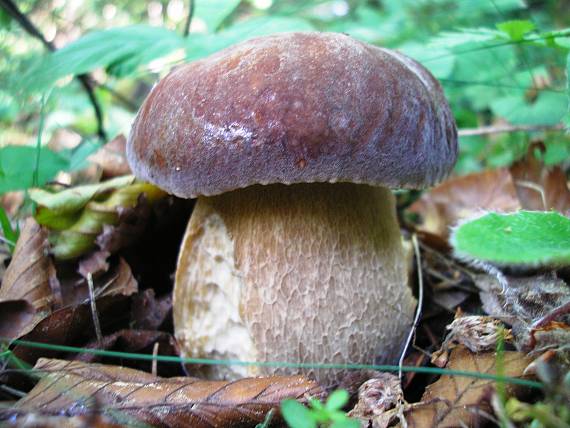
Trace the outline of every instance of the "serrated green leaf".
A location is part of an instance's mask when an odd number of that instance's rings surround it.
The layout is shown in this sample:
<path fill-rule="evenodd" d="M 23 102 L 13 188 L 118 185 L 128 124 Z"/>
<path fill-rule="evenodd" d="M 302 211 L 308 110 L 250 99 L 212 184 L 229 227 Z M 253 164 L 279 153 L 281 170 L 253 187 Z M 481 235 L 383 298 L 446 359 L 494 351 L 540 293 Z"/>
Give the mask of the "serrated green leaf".
<path fill-rule="evenodd" d="M 524 35 L 534 30 L 535 26 L 533 22 L 526 20 L 511 20 L 513 21 L 508 21 L 497 24 L 496 27 L 501 31 L 508 35 L 509 38 L 514 41 L 519 41 L 523 39 Z"/>
<path fill-rule="evenodd" d="M 350 398 L 348 392 L 345 390 L 339 389 L 341 390 L 336 390 L 331 393 L 326 402 L 325 408 L 330 411 L 334 410 L 338 410 L 345 406 Z"/>
<path fill-rule="evenodd" d="M 511 95 L 498 98 L 491 103 L 491 109 L 495 114 L 504 118 L 512 124 L 531 125 L 554 125 L 559 123 L 568 111 L 568 98 L 564 93 L 549 92 L 545 91 L 540 93 L 535 101 L 531 103 L 526 102 L 520 95 Z"/>
<path fill-rule="evenodd" d="M 460 257 L 502 265 L 558 266 L 563 265 L 570 265 L 570 219 L 556 212 L 520 211 L 510 214 L 490 213 L 472 221 L 465 222 L 454 230 L 451 238 L 451 242 L 456 252 Z"/>
<path fill-rule="evenodd" d="M 459 31 L 449 32 L 445 31 L 440 33 L 430 41 L 428 45 L 429 47 L 445 49 L 454 49 L 468 44 L 490 42 L 504 37 L 504 33 L 500 31 L 484 28 L 470 28 L 468 29 L 463 29 Z"/>
<path fill-rule="evenodd" d="M 174 32 L 163 28 L 144 25 L 134 25 L 91 32 L 53 53 L 47 54 L 26 73 L 22 80 L 22 87 L 32 90 L 41 90 L 49 87 L 63 77 L 85 73 L 100 68 L 112 66 L 116 71 L 120 64 L 125 64 L 125 68 L 120 72 L 123 74 L 134 71 L 137 67 L 154 59 L 162 57 L 183 46 L 183 38 Z"/>
<path fill-rule="evenodd" d="M 207 27 L 209 32 L 215 32 L 226 18 L 238 7 L 242 0 L 198 0 L 195 7 L 196 7 L 194 16 L 204 21 Z"/>
<path fill-rule="evenodd" d="M 27 146 L 7 146 L 0 148 L 0 194 L 11 191 L 27 189 L 33 185 L 33 172 L 35 168 L 36 157 L 38 152 L 35 147 Z M 53 178 L 59 171 L 67 169 L 68 163 L 63 156 L 43 146 L 39 151 L 40 159 L 37 177 L 38 177 L 38 184 L 42 185 Z"/>
<path fill-rule="evenodd" d="M 281 406 L 281 410 L 283 417 L 290 428 L 316 428 L 317 424 L 312 417 L 311 411 L 295 400 L 290 399 L 282 400 Z"/>

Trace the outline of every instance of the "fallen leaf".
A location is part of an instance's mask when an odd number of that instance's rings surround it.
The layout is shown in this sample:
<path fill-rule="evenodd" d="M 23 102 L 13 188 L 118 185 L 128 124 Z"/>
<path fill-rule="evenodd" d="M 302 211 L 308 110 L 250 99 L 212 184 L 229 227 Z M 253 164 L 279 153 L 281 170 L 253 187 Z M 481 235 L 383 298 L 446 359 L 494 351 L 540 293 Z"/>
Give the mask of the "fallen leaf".
<path fill-rule="evenodd" d="M 172 314 L 172 294 L 170 293 L 159 298 L 155 298 L 155 293 L 153 289 L 147 289 L 136 295 L 133 299 L 131 307 L 131 318 L 134 328 L 138 329 L 157 330 L 167 321 L 170 321 Z"/>
<path fill-rule="evenodd" d="M 71 268 L 66 277 L 62 273 L 61 288 L 64 307 L 49 313 L 35 325 L 31 331 L 21 338 L 25 340 L 60 345 L 76 345 L 81 346 L 95 337 L 95 332 L 87 282 Z M 137 284 L 127 263 L 120 259 L 110 269 L 107 273 L 93 279 L 94 284 L 95 304 L 101 327 L 104 333 L 110 330 L 115 331 L 119 327 L 128 323 L 130 310 L 128 302 L 129 297 L 137 292 Z M 29 348 L 17 345 L 12 352 L 19 358 L 32 364 L 41 356 L 58 356 L 60 352 Z"/>
<path fill-rule="evenodd" d="M 0 315 L 0 325 L 11 325 L 2 329 L 5 334 L 10 333 L 10 338 L 15 338 L 27 333 L 42 319 L 50 313 L 57 300 L 52 290 L 57 287 L 57 282 L 55 268 L 48 254 L 48 248 L 47 231 L 37 224 L 32 218 L 28 218 L 25 222 L 20 234 L 11 262 L 4 275 L 0 289 L 0 299 L 2 311 Z M 23 300 L 29 304 L 14 303 L 10 302 Z M 33 316 L 30 316 L 33 308 Z M 16 313 L 19 308 L 20 314 Z"/>
<path fill-rule="evenodd" d="M 372 426 L 372 428 L 387 428 L 397 417 L 399 412 L 403 411 L 404 397 L 399 378 L 395 375 L 390 373 L 378 373 L 374 378 L 365 382 L 359 387 L 357 405 L 347 414 L 350 417 L 359 419 L 364 426 Z"/>
<path fill-rule="evenodd" d="M 463 315 L 462 311 L 458 309 L 455 319 L 446 328 L 449 332 L 442 344 L 441 349 L 432 354 L 431 363 L 439 367 L 443 367 L 446 365 L 450 350 L 458 346 L 463 346 L 475 353 L 479 352 L 492 350 L 496 348 L 500 340 L 504 342 L 512 340 L 510 333 L 499 320 L 488 316 Z"/>
<path fill-rule="evenodd" d="M 320 397 L 324 394 L 318 384 L 301 376 L 254 378 L 231 381 L 206 381 L 193 378 L 160 378 L 147 373 L 121 367 L 58 360 L 40 359 L 34 369 L 43 375 L 38 383 L 29 393 L 10 408 L 2 411 L 3 417 L 15 418 L 32 412 L 47 415 L 85 416 L 92 414 L 102 415 L 118 423 L 143 422 L 154 426 L 207 428 L 218 427 L 249 427 L 262 422 L 270 409 L 277 409 L 283 399 L 291 398 L 306 402 L 306 397 Z"/>
<path fill-rule="evenodd" d="M 119 258 L 108 271 L 101 275 L 93 277 L 94 285 L 94 294 L 96 299 L 107 296 L 130 296 L 137 292 L 138 288 L 137 283 L 133 276 L 130 266 L 121 258 Z M 64 306 L 73 306 L 85 303 L 90 300 L 88 283 L 86 278 L 74 272 L 63 273 L 63 268 L 58 272 L 60 280 L 62 298 Z"/>
<path fill-rule="evenodd" d="M 126 137 L 122 134 L 120 134 L 106 144 L 95 153 L 88 158 L 92 162 L 96 164 L 102 171 L 102 178 L 106 179 L 125 175 L 132 174 L 126 158 Z"/>
<path fill-rule="evenodd" d="M 498 279 L 492 275 L 481 274 L 474 277 L 476 286 L 480 289 L 480 297 L 485 311 L 493 317 L 503 320 L 512 326 L 512 331 L 517 349 L 531 351 L 533 346 L 531 335 L 533 328 L 533 324 L 558 308 L 570 302 L 570 287 L 562 280 L 552 276 L 542 275 L 526 277 L 505 277 L 506 285 L 500 284 Z M 570 325 L 570 314 L 561 314 L 558 320 Z"/>
<path fill-rule="evenodd" d="M 421 402 L 413 405 L 405 414 L 408 426 L 425 428 L 430 427 L 438 428 L 468 426 L 476 426 L 486 419 L 482 412 L 492 413 L 490 400 L 496 385 L 495 381 L 489 380 L 447 375 L 443 375 L 434 383 L 428 386 L 423 395 Z M 497 374 L 497 357 L 496 352 L 472 353 L 464 347 L 454 348 L 451 353 L 447 368 L 453 370 L 474 371 L 486 374 Z M 521 352 L 507 351 L 503 354 L 504 368 L 502 375 L 512 377 L 521 377 L 531 360 Z M 506 388 L 508 395 L 513 394 L 517 389 L 507 383 Z"/>
<path fill-rule="evenodd" d="M 508 169 L 502 168 L 467 175 L 447 180 L 427 193 L 424 193 L 420 199 L 410 206 L 409 211 L 420 215 L 423 220 L 418 227 L 420 230 L 447 238 L 449 234 L 449 227 L 464 219 L 472 217 L 486 211 L 493 211 L 508 212 L 515 211 L 521 208 L 513 180 Z"/>
<path fill-rule="evenodd" d="M 27 428 L 106 428 L 121 428 L 123 425 L 112 423 L 109 418 L 93 415 L 72 417 L 58 416 L 42 416 L 44 415 L 30 413 L 15 420 L 4 422 L 4 426 L 8 427 Z"/>
<path fill-rule="evenodd" d="M 562 168 L 557 166 L 547 167 L 543 163 L 535 154 L 536 150 L 544 152 L 545 148 L 542 143 L 530 144 L 526 157 L 521 160 L 513 164 L 510 169 L 516 189 L 517 195 L 523 209 L 545 211 L 555 210 L 567 216 L 570 216 L 570 189 L 568 188 L 566 175 Z"/>
<path fill-rule="evenodd" d="M 89 273 L 93 276 L 107 272 L 109 268 L 109 264 L 107 260 L 111 254 L 107 251 L 100 250 L 98 251 L 94 251 L 81 259 L 79 262 L 78 273 L 86 279 Z"/>
<path fill-rule="evenodd" d="M 166 356 L 173 356 L 180 357 L 180 352 L 177 342 L 171 334 L 164 332 L 145 330 L 124 329 L 103 337 L 101 341 L 94 341 L 86 344 L 82 347 L 111 351 L 152 355 L 156 344 L 157 355 Z M 87 353 L 80 353 L 73 360 L 89 363 L 95 363 L 114 364 L 150 372 L 152 367 L 152 361 L 135 359 L 127 360 L 111 356 L 103 356 Z M 178 376 L 186 374 L 182 364 L 177 364 L 157 362 L 157 375 L 167 377 Z"/>

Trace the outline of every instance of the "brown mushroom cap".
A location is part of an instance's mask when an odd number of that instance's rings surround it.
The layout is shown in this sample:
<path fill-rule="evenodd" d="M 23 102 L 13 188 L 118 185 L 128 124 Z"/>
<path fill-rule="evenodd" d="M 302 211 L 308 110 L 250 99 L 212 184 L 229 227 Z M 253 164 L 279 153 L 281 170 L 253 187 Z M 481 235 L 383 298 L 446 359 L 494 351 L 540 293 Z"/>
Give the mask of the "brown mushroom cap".
<path fill-rule="evenodd" d="M 324 182 L 352 182 L 390 187 L 421 188 L 442 180 L 454 165 L 457 154 L 457 134 L 454 121 L 439 84 L 428 71 L 416 62 L 396 52 L 368 45 L 343 34 L 307 32 L 282 34 L 253 39 L 224 50 L 212 56 L 177 68 L 157 84 L 140 109 L 128 141 L 127 153 L 130 164 L 135 174 L 181 197 L 218 194 L 256 184 Z"/>

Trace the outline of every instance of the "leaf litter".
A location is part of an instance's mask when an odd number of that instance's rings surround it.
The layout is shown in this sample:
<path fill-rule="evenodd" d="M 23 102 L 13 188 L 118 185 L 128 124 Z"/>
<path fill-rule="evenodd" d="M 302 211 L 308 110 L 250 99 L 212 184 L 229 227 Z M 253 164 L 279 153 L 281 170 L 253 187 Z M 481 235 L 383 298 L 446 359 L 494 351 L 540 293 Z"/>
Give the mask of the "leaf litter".
<path fill-rule="evenodd" d="M 39 206 L 37 217 L 42 225 L 26 220 L 0 292 L 0 330 L 2 336 L 42 342 L 131 353 L 179 356 L 178 346 L 172 334 L 170 287 L 154 283 L 139 291 L 137 272 L 148 272 L 133 253 L 133 243 L 147 238 L 149 222 L 173 202 L 167 197 L 120 174 L 126 173 L 121 153 L 124 141 L 118 137 L 109 153 L 100 155 L 99 167 L 112 166 L 102 174 L 111 180 L 54 193 L 42 191 L 31 192 Z M 532 145 L 526 158 L 506 168 L 451 179 L 425 195 L 409 209 L 422 217 L 422 224 L 407 226 L 421 238 L 422 270 L 427 290 L 424 314 L 406 363 L 421 366 L 429 364 L 447 369 L 523 378 L 540 376 L 546 367 L 559 367 L 561 361 L 568 361 L 569 325 L 567 272 L 506 268 L 507 290 L 496 275 L 453 258 L 448 241 L 449 227 L 464 219 L 489 211 L 510 212 L 522 209 L 555 209 L 569 215 L 570 196 L 562 169 L 543 166 L 539 159 L 541 145 Z M 12 355 L 36 366 L 30 373 L 42 373 L 38 383 L 25 383 L 11 371 L 0 372 L 0 382 L 29 392 L 2 415 L 22 424 L 34 421 L 39 424 L 113 426 L 129 423 L 161 424 L 168 426 L 230 426 L 252 426 L 263 421 L 270 409 L 278 409 L 282 398 L 295 398 L 305 404 L 310 396 L 322 398 L 326 392 L 311 380 L 300 377 L 244 379 L 232 382 L 217 382 L 187 377 L 194 367 L 35 349 L 17 345 L 11 348 Z M 370 427 L 406 426 L 415 427 L 477 426 L 498 419 L 497 394 L 523 399 L 529 390 L 486 380 L 443 374 L 439 378 L 421 373 L 406 377 L 403 385 L 396 375 L 375 372 L 360 388 L 358 398 L 350 415 Z M 97 337 L 94 331 L 94 315 L 100 320 L 102 336 Z M 157 250 L 147 245 L 136 247 L 135 255 Z M 95 306 L 91 306 L 88 278 L 92 278 Z M 508 350 L 497 355 L 496 348 L 504 341 Z M 78 226 L 94 223 L 88 231 Z M 115 156 L 116 163 L 109 162 L 105 156 Z"/>

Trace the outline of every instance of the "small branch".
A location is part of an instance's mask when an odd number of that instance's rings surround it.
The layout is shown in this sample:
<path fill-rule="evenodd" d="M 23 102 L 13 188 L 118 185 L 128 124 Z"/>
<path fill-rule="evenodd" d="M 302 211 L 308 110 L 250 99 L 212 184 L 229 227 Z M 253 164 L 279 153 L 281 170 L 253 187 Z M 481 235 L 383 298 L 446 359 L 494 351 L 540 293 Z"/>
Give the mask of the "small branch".
<path fill-rule="evenodd" d="M 0 0 L 0 5 L 28 34 L 37 39 L 43 44 L 45 48 L 51 52 L 57 51 L 55 45 L 47 40 L 34 24 L 30 20 L 26 15 L 21 12 L 15 3 L 11 0 Z M 84 89 L 93 107 L 97 122 L 97 134 L 102 141 L 107 141 L 107 136 L 104 129 L 102 109 L 95 95 L 93 88 L 93 84 L 90 77 L 86 74 L 76 76 Z"/>
<path fill-rule="evenodd" d="M 490 126 L 475 128 L 466 128 L 458 130 L 458 135 L 462 137 L 469 136 L 489 135 L 502 133 L 525 132 L 548 131 L 557 131 L 564 130 L 565 126 L 561 123 L 556 125 L 506 125 Z"/>
<path fill-rule="evenodd" d="M 93 281 L 91 272 L 87 272 L 87 281 L 89 294 L 89 298 L 92 317 L 93 322 L 95 330 L 97 342 L 99 347 L 101 347 L 103 342 L 103 338 L 98 314 L 96 306 L 96 300 Z"/>
<path fill-rule="evenodd" d="M 194 0 L 189 0 L 189 10 L 187 19 L 185 25 L 183 35 L 184 37 L 188 37 L 190 32 L 190 28 L 194 12 L 195 7 L 194 6 Z"/>

